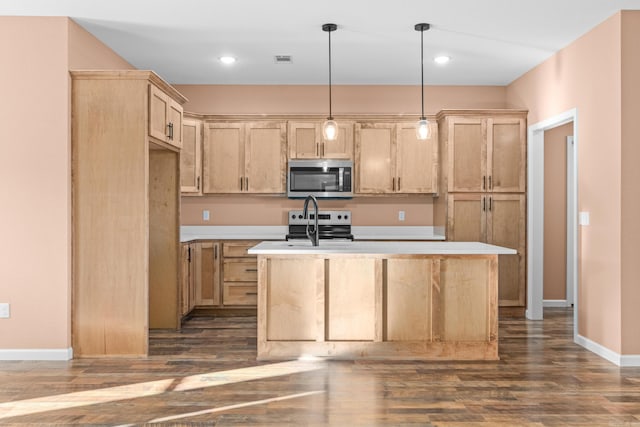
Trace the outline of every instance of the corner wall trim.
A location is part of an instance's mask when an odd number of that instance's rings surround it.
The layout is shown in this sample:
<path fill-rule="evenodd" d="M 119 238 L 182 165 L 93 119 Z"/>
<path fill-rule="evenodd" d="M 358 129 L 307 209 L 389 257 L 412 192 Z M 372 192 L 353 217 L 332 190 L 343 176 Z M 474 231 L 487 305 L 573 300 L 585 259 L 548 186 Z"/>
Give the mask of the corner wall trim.
<path fill-rule="evenodd" d="M 580 335 L 576 336 L 575 343 L 616 365 L 620 367 L 640 367 L 640 355 L 621 355 L 591 340 Z"/>
<path fill-rule="evenodd" d="M 547 307 L 551 308 L 560 307 L 564 308 L 569 307 L 572 305 L 567 302 L 567 300 L 543 300 L 543 307 Z"/>
<path fill-rule="evenodd" d="M 73 359 L 73 351 L 71 347 L 66 349 L 0 349 L 0 361 L 7 361 L 65 361 Z"/>

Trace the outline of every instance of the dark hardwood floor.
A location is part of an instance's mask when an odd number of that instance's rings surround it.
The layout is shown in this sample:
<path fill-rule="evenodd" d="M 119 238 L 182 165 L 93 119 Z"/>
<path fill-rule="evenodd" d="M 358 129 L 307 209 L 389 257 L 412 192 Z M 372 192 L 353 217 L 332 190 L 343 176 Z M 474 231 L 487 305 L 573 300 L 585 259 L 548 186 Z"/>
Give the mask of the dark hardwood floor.
<path fill-rule="evenodd" d="M 620 368 L 572 343 L 572 312 L 566 309 L 546 309 L 543 322 L 508 319 L 500 320 L 500 362 L 472 362 L 294 361 L 270 363 L 255 361 L 256 318 L 195 318 L 187 322 L 182 331 L 153 331 L 150 342 L 151 356 L 145 359 L 82 359 L 65 362 L 0 362 L 0 425 L 124 425 L 227 426 L 250 425 L 290 426 L 356 425 L 425 426 L 640 426 L 640 368 Z"/>

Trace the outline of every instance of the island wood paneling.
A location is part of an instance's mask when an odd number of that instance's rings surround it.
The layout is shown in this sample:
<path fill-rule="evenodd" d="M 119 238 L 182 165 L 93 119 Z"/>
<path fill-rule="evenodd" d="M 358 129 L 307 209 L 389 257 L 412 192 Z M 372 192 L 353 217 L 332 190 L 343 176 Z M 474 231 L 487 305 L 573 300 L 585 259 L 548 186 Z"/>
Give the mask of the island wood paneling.
<path fill-rule="evenodd" d="M 319 332 L 323 336 L 324 328 L 318 331 L 316 305 L 323 302 L 318 299 L 324 297 L 324 261 L 320 259 L 273 259 L 268 261 L 268 272 L 270 285 L 267 291 L 267 317 L 268 321 L 267 330 L 267 340 L 298 340 L 315 341 Z"/>
<path fill-rule="evenodd" d="M 386 340 L 391 341 L 431 341 L 431 294 L 433 261 L 429 259 L 390 259 L 386 261 L 387 267 L 386 294 Z"/>
<path fill-rule="evenodd" d="M 450 255 L 294 254 L 259 254 L 258 259 L 258 360 L 284 359 L 311 356 L 346 359 L 496 360 L 498 356 L 497 335 L 497 315 L 498 255 Z"/>
<path fill-rule="evenodd" d="M 330 261 L 328 274 L 327 305 L 327 339 L 333 341 L 338 340 L 361 341 L 374 339 L 376 330 L 375 324 L 376 320 L 375 312 L 376 304 L 375 288 L 376 278 L 376 264 L 374 259 L 361 258 L 357 259 L 347 258 L 342 259 L 338 258 Z"/>

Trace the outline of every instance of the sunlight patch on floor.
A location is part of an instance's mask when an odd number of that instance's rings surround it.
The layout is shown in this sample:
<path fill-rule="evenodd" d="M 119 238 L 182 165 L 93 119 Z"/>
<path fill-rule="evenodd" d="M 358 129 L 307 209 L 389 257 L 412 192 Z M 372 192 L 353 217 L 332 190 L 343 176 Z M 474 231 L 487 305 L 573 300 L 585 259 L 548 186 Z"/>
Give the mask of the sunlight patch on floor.
<path fill-rule="evenodd" d="M 0 403 L 0 419 L 58 410 L 151 396 L 173 391 L 184 391 L 242 382 L 311 371 L 321 369 L 326 365 L 321 362 L 292 361 L 189 376 L 182 378 L 173 378 L 106 388 L 54 395 L 16 401 Z"/>

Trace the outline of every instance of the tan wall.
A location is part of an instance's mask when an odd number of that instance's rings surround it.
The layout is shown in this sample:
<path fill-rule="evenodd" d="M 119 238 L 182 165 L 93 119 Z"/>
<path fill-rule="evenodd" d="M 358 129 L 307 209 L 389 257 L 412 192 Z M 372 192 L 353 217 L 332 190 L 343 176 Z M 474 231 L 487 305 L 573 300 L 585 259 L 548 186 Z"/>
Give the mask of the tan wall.
<path fill-rule="evenodd" d="M 546 131 L 544 135 L 544 245 L 543 300 L 566 300 L 566 236 L 567 194 L 566 190 L 567 164 L 566 138 L 573 134 L 573 122 Z"/>
<path fill-rule="evenodd" d="M 70 347 L 71 275 L 70 103 L 70 82 L 68 71 L 70 65 L 80 68 L 122 68 L 127 63 L 66 17 L 0 17 L 0 55 L 2 59 L 0 70 L 0 92 L 3 100 L 0 104 L 0 115 L 3 119 L 4 134 L 11 137 L 0 138 L 0 200 L 4 200 L 0 230 L 4 244 L 0 250 L 0 302 L 11 303 L 11 319 L 0 319 L 0 349 L 65 349 Z"/>
<path fill-rule="evenodd" d="M 215 196 L 207 197 L 182 197 L 182 205 L 181 220 L 183 225 L 287 225 L 287 210 L 301 210 L 303 206 L 303 200 L 291 200 L 283 197 Z M 400 225 L 410 226 L 419 225 L 429 225 L 433 224 L 432 211 L 432 196 L 414 196 L 412 197 L 378 197 L 360 198 L 356 201 L 352 200 L 319 200 L 319 208 L 325 210 L 351 210 L 353 219 L 353 225 L 361 226 Z M 205 208 L 210 211 L 210 221 L 202 221 L 202 212 Z M 398 214 L 400 210 L 405 211 L 405 221 L 398 221 Z"/>
<path fill-rule="evenodd" d="M 73 70 L 84 69 L 133 69 L 135 68 L 116 53 L 112 49 L 105 45 L 95 37 L 71 19 L 68 19 L 69 52 L 69 69 Z"/>
<path fill-rule="evenodd" d="M 190 100 L 184 105 L 186 111 L 207 114 L 328 114 L 328 88 L 323 85 L 261 85 L 247 86 L 225 85 L 175 85 L 176 89 Z M 335 116 L 352 113 L 365 114 L 391 114 L 420 115 L 420 86 L 374 86 L 364 85 L 350 86 L 333 85 L 332 90 L 332 108 Z M 497 86 L 425 86 L 425 114 L 435 114 L 443 108 L 505 108 L 505 87 Z"/>
<path fill-rule="evenodd" d="M 186 111 L 207 114 L 324 114 L 328 108 L 327 87 L 323 85 L 261 86 L 175 85 L 177 89 L 190 100 L 185 106 Z M 286 225 L 286 212 L 291 209 L 301 209 L 302 202 L 280 197 L 238 196 L 233 197 L 217 197 L 195 199 L 183 196 L 181 221 L 183 225 Z M 348 201 L 320 201 L 321 209 L 349 209 L 353 211 L 354 225 L 433 225 L 433 205 L 431 196 L 415 197 L 365 198 L 357 197 Z M 333 86 L 333 108 L 336 118 L 341 114 L 409 114 L 413 120 L 420 109 L 420 88 L 416 86 Z M 425 112 L 433 115 L 444 108 L 505 108 L 505 88 L 494 86 L 427 86 L 425 90 Z M 202 209 L 211 210 L 211 221 L 202 222 Z M 405 222 L 398 221 L 399 210 L 405 210 Z"/>
<path fill-rule="evenodd" d="M 640 163 L 640 146 L 639 142 L 640 130 L 640 71 L 640 53 L 638 49 L 638 40 L 640 40 L 640 12 L 623 12 L 622 17 L 622 163 L 621 171 L 622 177 L 621 201 L 622 211 L 622 272 L 621 276 L 622 284 L 621 300 L 622 306 L 622 354 L 640 354 L 640 334 L 637 329 L 640 322 L 640 256 Z"/>
<path fill-rule="evenodd" d="M 0 91 L 2 98 L 0 109 L 4 136 L 0 140 L 0 198 L 2 202 L 0 229 L 3 243 L 0 250 L 0 302 L 11 303 L 11 319 L 0 319 L 0 348 L 11 349 L 49 348 L 64 349 L 70 346 L 69 316 L 70 312 L 70 179 L 67 59 L 67 18 L 38 18 L 0 17 L 0 54 L 2 61 L 0 68 Z"/>
<path fill-rule="evenodd" d="M 515 81 L 507 89 L 507 99 L 509 106 L 529 109 L 529 123 L 533 124 L 573 108 L 578 108 L 578 210 L 590 212 L 590 226 L 579 227 L 581 244 L 579 251 L 580 261 L 578 298 L 579 334 L 616 352 L 621 353 L 621 283 L 620 279 L 621 255 L 621 175 L 621 148 L 620 144 L 621 90 L 620 14 L 618 13 L 593 29 L 573 43 Z"/>

